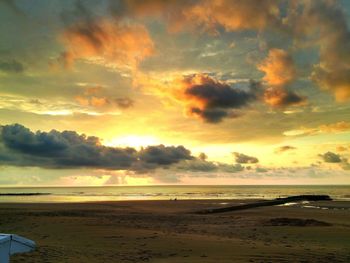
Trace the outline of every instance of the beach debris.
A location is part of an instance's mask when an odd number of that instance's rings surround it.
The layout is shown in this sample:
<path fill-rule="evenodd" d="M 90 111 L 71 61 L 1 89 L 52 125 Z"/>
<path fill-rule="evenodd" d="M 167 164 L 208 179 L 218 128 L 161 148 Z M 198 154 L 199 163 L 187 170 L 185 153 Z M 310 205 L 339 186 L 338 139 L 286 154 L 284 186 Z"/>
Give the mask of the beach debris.
<path fill-rule="evenodd" d="M 22 253 L 29 252 L 34 250 L 36 246 L 35 242 L 26 238 L 13 234 L 5 234 L 1 233 L 0 236 L 0 262 L 3 263 L 9 263 L 10 261 L 10 256 L 18 253 Z"/>

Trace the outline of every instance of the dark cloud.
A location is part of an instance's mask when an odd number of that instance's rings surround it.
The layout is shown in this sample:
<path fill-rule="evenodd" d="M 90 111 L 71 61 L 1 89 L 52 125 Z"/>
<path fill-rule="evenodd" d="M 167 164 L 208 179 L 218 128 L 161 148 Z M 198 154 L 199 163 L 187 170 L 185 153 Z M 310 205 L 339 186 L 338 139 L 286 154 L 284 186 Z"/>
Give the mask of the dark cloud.
<path fill-rule="evenodd" d="M 116 170 L 127 170 L 138 171 L 169 166 L 183 160 L 189 160 L 193 158 L 189 150 L 181 146 L 166 146 L 162 145 L 154 146 L 149 146 L 138 151 L 133 148 L 128 148 L 108 147 L 101 144 L 99 138 L 85 135 L 80 135 L 74 131 L 65 131 L 61 132 L 54 130 L 47 132 L 38 131 L 34 133 L 27 128 L 18 124 L 2 126 L 0 137 L 0 163 L 5 165 L 24 166 L 31 166 L 49 168 L 80 168 L 85 167 Z"/>
<path fill-rule="evenodd" d="M 8 61 L 4 61 L 0 62 L 0 71 L 11 73 L 19 73 L 23 72 L 25 68 L 24 68 L 23 64 L 15 60 L 10 60 Z"/>
<path fill-rule="evenodd" d="M 206 161 L 204 160 L 196 159 L 191 161 L 181 162 L 176 168 L 179 170 L 189 171 L 196 172 L 213 172 L 218 170 L 218 166 L 215 163 Z"/>
<path fill-rule="evenodd" d="M 224 117 L 228 117 L 228 113 L 224 110 L 218 110 L 208 109 L 202 110 L 199 108 L 195 107 L 190 109 L 190 114 L 196 115 L 197 116 L 209 123 L 218 123 L 222 121 Z"/>
<path fill-rule="evenodd" d="M 265 173 L 269 171 L 268 169 L 260 167 L 258 167 L 255 169 L 257 173 Z"/>
<path fill-rule="evenodd" d="M 329 163 L 338 163 L 342 162 L 342 161 L 340 157 L 341 156 L 332 152 L 327 152 L 323 154 L 318 155 L 322 158 L 323 158 L 324 162 Z"/>
<path fill-rule="evenodd" d="M 238 108 L 244 106 L 249 101 L 255 97 L 254 95 L 248 92 L 241 90 L 233 88 L 227 84 L 214 81 L 211 79 L 207 79 L 207 81 L 202 84 L 190 86 L 185 92 L 185 94 L 191 97 L 194 97 L 206 103 L 206 108 L 210 109 L 215 108 Z"/>
<path fill-rule="evenodd" d="M 157 146 L 149 146 L 140 150 L 139 155 L 140 160 L 146 163 L 160 165 L 168 165 L 179 162 L 179 161 L 193 159 L 189 150 L 182 146 L 168 146 L 161 145 Z"/>
<path fill-rule="evenodd" d="M 285 145 L 286 146 L 282 146 L 275 149 L 275 153 L 282 153 L 288 151 L 297 149 L 297 148 L 293 146 Z"/>
<path fill-rule="evenodd" d="M 236 157 L 235 158 L 236 163 L 242 164 L 246 164 L 248 163 L 252 164 L 253 163 L 257 163 L 259 162 L 258 158 L 251 156 L 246 155 L 241 153 L 235 152 L 232 154 Z"/>
<path fill-rule="evenodd" d="M 272 88 L 267 88 L 264 93 L 264 100 L 267 104 L 272 106 L 275 107 L 282 107 L 295 106 L 302 105 L 306 103 L 306 98 L 297 94 L 292 91 L 287 90 L 283 88 L 279 88 L 271 87 Z"/>
<path fill-rule="evenodd" d="M 198 158 L 203 161 L 207 160 L 208 156 L 204 153 L 203 152 L 199 154 Z"/>
<path fill-rule="evenodd" d="M 202 74 L 195 74 L 184 79 L 183 83 L 184 85 L 184 90 L 182 90 L 182 94 L 177 94 L 177 97 L 188 105 L 188 112 L 190 115 L 194 115 L 201 118 L 206 122 L 213 123 L 217 123 L 228 117 L 237 117 L 237 113 L 233 112 L 232 110 L 241 108 L 248 105 L 248 103 L 257 99 L 258 87 L 257 83 L 251 83 L 250 87 L 246 90 L 232 86 L 224 82 L 216 80 L 208 75 Z"/>
<path fill-rule="evenodd" d="M 195 159 L 182 161 L 179 164 L 174 167 L 175 169 L 183 171 L 200 172 L 207 173 L 211 172 L 215 172 L 234 173 L 239 172 L 244 170 L 243 166 L 239 164 L 229 164 L 217 162 L 212 162 L 196 158 L 193 158 Z"/>
<path fill-rule="evenodd" d="M 116 97 L 115 102 L 118 106 L 119 107 L 125 109 L 132 107 L 134 105 L 134 101 L 132 99 L 128 98 L 124 97 L 126 98 L 117 98 Z"/>

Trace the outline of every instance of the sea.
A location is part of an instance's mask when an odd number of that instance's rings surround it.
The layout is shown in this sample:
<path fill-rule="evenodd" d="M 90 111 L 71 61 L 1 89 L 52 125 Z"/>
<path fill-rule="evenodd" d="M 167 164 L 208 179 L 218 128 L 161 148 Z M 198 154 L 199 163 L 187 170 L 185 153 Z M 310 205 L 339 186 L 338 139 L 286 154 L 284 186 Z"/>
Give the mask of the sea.
<path fill-rule="evenodd" d="M 230 199 L 234 200 L 255 199 L 271 199 L 295 195 L 310 194 L 318 195 L 325 194 L 336 200 L 350 201 L 350 185 L 324 185 L 320 186 L 312 185 L 261 185 L 257 186 L 249 185 L 223 185 L 219 186 L 179 185 L 161 185 L 156 186 L 112 186 L 90 187 L 4 187 L 0 188 L 0 202 L 16 202 L 20 203 L 27 202 L 51 203 L 52 202 L 85 202 L 108 201 L 139 200 L 167 200 L 214 199 Z"/>

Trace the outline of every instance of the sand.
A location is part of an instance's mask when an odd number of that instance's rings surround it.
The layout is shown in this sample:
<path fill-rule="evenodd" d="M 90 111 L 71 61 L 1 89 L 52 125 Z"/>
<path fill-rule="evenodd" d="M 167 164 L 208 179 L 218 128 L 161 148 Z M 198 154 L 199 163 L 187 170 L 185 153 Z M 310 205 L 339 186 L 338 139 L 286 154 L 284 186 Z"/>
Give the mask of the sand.
<path fill-rule="evenodd" d="M 34 204 L 4 203 L 0 204 L 0 232 L 18 234 L 36 241 L 38 246 L 36 251 L 26 254 L 16 255 L 11 258 L 11 263 L 22 262 L 75 262 L 188 262 L 350 262 L 350 202 L 315 202 L 308 205 L 322 208 L 291 206 L 283 206 L 265 207 L 219 214 L 203 215 L 192 213 L 201 209 L 237 204 L 248 201 L 201 200 L 189 201 L 172 201 L 124 201 L 116 202 L 49 204 Z"/>

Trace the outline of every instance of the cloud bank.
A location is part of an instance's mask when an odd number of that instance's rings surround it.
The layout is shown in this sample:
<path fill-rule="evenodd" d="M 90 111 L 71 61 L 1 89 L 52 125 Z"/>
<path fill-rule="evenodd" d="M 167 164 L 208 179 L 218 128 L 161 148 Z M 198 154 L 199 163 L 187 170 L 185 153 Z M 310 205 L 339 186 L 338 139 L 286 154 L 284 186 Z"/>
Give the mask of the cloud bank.
<path fill-rule="evenodd" d="M 46 168 L 59 168 L 63 169 L 78 168 L 96 168 L 110 170 L 121 170 L 140 171 L 165 167 L 175 164 L 183 160 L 190 160 L 194 158 L 189 150 L 182 146 L 166 146 L 162 145 L 154 146 L 149 146 L 138 151 L 133 148 L 108 147 L 101 144 L 99 138 L 76 133 L 75 131 L 65 131 L 61 132 L 54 130 L 47 132 L 38 131 L 34 133 L 27 128 L 18 124 L 6 125 L 1 127 L 0 154 L 0 163 L 4 165 L 19 166 L 30 166 Z"/>

